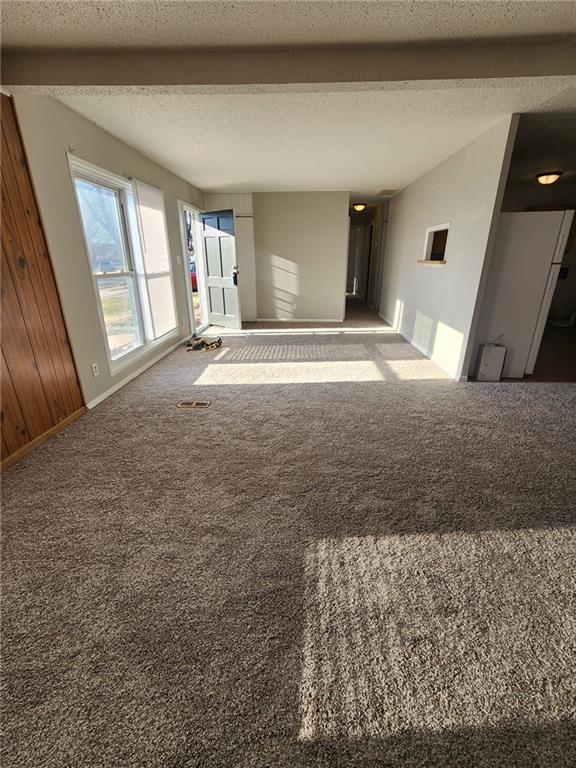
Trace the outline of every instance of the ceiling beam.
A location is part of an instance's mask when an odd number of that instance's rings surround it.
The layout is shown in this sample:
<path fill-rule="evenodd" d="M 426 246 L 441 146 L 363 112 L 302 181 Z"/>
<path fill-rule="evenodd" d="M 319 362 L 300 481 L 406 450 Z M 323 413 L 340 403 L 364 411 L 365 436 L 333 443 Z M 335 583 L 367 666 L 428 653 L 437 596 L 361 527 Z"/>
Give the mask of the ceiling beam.
<path fill-rule="evenodd" d="M 372 83 L 397 81 L 502 78 L 576 75 L 576 43 L 572 37 L 547 38 L 399 45 L 372 45 L 340 47 L 292 47 L 192 50 L 63 50 L 7 49 L 2 54 L 3 83 L 8 86 L 192 86 L 301 85 L 317 83 Z"/>

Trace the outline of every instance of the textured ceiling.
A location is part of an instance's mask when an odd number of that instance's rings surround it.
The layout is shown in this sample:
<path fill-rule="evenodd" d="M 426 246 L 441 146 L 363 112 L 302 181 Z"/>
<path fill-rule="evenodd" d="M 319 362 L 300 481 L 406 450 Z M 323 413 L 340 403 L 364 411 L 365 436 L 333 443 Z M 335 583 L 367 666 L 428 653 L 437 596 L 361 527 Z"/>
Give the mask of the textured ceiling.
<path fill-rule="evenodd" d="M 2 3 L 3 47 L 191 47 L 400 42 L 431 40 L 492 38 L 497 37 L 567 34 L 576 32 L 576 3 L 566 0 L 551 2 L 516 0 L 497 0 L 490 2 L 476 0 L 416 1 L 386 2 L 353 0 L 275 2 L 271 1 L 181 0 L 166 2 L 147 0 L 101 0 L 86 2 L 79 0 L 22 2 L 18 0 L 6 0 Z"/>
<path fill-rule="evenodd" d="M 489 81 L 451 81 L 447 83 L 413 83 L 374 91 L 288 92 L 197 95 L 144 95 L 136 93 L 119 95 L 60 95 L 59 100 L 201 189 L 238 191 L 275 190 L 342 190 L 371 193 L 402 188 L 511 113 L 536 111 L 542 103 L 566 90 L 567 77 Z"/>

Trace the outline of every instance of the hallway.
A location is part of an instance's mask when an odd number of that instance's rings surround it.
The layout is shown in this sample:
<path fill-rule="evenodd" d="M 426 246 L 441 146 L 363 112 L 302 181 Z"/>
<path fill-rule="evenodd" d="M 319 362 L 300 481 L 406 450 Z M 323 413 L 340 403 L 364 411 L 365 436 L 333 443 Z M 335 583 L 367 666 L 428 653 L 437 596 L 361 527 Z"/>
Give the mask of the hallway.
<path fill-rule="evenodd" d="M 370 322 L 376 325 L 384 322 L 379 316 L 377 311 L 370 308 L 366 302 L 354 296 L 347 296 L 346 301 L 345 322 L 352 323 Z"/>

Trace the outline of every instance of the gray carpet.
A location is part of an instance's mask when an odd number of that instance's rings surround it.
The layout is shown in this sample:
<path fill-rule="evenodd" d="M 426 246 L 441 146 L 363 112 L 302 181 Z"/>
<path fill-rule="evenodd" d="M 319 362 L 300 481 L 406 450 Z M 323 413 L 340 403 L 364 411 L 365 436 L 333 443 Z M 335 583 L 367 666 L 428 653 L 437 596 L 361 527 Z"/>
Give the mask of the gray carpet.
<path fill-rule="evenodd" d="M 3 482 L 3 574 L 4 768 L 54 767 L 175 768 L 225 767 L 556 768 L 576 765 L 575 602 L 576 387 L 569 384 L 455 384 L 396 335 L 360 323 L 343 333 L 320 329 L 314 334 L 233 336 L 215 353 L 177 351 L 7 472 Z M 178 399 L 211 399 L 206 411 L 177 410 Z"/>

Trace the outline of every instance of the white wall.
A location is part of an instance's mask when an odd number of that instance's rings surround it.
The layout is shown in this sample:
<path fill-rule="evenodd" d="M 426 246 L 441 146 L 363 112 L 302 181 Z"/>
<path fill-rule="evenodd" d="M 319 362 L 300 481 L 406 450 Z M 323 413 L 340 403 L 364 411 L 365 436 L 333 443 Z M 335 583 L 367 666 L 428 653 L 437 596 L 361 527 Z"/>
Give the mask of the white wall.
<path fill-rule="evenodd" d="M 347 263 L 349 194 L 345 192 L 282 192 L 282 193 L 254 193 L 254 211 L 258 315 L 259 319 L 340 321 L 344 319 Z"/>
<path fill-rule="evenodd" d="M 495 228 L 495 209 L 499 210 L 511 144 L 511 126 L 516 124 L 511 116 L 496 125 L 392 198 L 390 205 L 380 307 L 380 314 L 420 350 L 456 379 L 467 372 L 470 340 L 479 288 L 484 277 L 484 262 Z M 450 222 L 445 265 L 421 264 L 427 227 Z"/>
<path fill-rule="evenodd" d="M 77 369 L 85 400 L 89 404 L 131 377 L 135 372 L 172 346 L 178 340 L 173 338 L 158 345 L 113 376 L 109 371 L 105 344 L 97 312 L 97 305 L 84 245 L 81 225 L 68 166 L 66 152 L 73 150 L 78 157 L 119 175 L 138 178 L 164 190 L 169 243 L 174 277 L 178 320 L 183 322 L 178 329 L 178 337 L 183 338 L 189 334 L 189 325 L 177 205 L 177 199 L 204 208 L 204 196 L 200 191 L 52 98 L 36 96 L 16 96 L 15 101 L 16 110 L 44 225 Z M 91 365 L 96 362 L 101 373 L 96 378 L 92 376 Z"/>
<path fill-rule="evenodd" d="M 242 322 L 248 322 L 257 320 L 256 267 L 253 210 L 253 197 L 251 193 L 211 193 L 206 195 L 206 210 L 220 210 L 233 209 L 235 216 L 236 248 L 237 264 L 239 269 L 238 284 Z"/>

